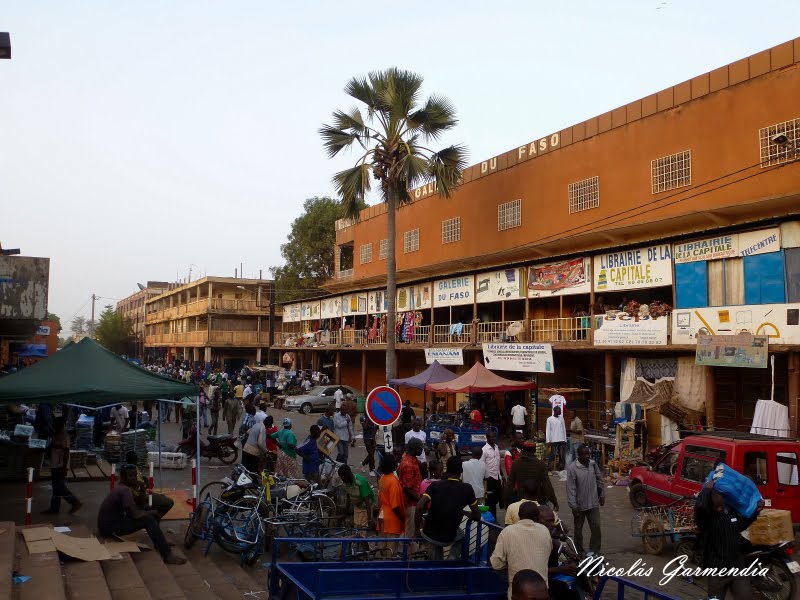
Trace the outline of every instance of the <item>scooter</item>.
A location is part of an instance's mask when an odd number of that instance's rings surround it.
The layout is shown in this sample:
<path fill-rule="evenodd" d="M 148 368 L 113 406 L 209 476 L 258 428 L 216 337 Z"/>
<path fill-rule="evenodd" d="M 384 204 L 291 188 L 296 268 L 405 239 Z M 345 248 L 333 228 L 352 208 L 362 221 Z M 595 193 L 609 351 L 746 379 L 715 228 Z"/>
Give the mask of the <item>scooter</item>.
<path fill-rule="evenodd" d="M 554 600 L 588 600 L 592 598 L 596 581 L 587 575 L 579 573 L 579 566 L 582 558 L 576 547 L 573 539 L 565 533 L 561 534 L 558 551 L 559 566 L 569 565 L 574 567 L 574 574 L 559 574 L 549 577 L 549 590 L 550 598 Z"/>
<path fill-rule="evenodd" d="M 208 436 L 207 441 L 200 439 L 200 445 L 201 457 L 207 457 L 209 461 L 213 458 L 217 458 L 225 464 L 232 464 L 238 461 L 239 451 L 235 444 L 237 438 L 231 435 L 226 434 L 224 435 L 218 435 Z M 184 453 L 191 459 L 196 456 L 198 435 L 196 425 L 193 424 L 189 437 L 183 440 L 178 443 L 178 451 Z"/>

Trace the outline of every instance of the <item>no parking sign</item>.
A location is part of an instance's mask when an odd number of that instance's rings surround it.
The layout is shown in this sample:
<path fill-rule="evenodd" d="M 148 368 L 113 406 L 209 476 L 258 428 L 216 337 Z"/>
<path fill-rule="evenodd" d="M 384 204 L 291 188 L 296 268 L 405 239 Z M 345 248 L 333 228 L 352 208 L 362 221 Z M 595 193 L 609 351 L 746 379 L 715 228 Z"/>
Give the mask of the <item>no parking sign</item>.
<path fill-rule="evenodd" d="M 386 386 L 378 386 L 368 393 L 366 400 L 365 410 L 368 417 L 371 421 L 382 428 L 384 443 L 386 452 L 392 452 L 393 446 L 393 442 L 390 427 L 400 416 L 402 409 L 402 401 L 400 396 L 397 391 L 390 387 Z"/>

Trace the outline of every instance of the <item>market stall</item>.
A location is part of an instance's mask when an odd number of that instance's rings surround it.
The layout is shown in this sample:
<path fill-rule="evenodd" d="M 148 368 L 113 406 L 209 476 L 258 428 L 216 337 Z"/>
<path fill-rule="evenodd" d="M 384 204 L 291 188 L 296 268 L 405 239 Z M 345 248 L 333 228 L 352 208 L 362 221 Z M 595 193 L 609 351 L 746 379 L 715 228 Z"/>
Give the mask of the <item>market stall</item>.
<path fill-rule="evenodd" d="M 445 383 L 457 378 L 456 374 L 442 366 L 438 361 L 434 360 L 432 364 L 425 370 L 411 377 L 400 379 L 390 379 L 388 383 L 393 386 L 404 386 L 422 390 L 426 393 L 423 402 L 423 421 L 427 421 L 427 392 L 426 385 L 431 384 Z"/>

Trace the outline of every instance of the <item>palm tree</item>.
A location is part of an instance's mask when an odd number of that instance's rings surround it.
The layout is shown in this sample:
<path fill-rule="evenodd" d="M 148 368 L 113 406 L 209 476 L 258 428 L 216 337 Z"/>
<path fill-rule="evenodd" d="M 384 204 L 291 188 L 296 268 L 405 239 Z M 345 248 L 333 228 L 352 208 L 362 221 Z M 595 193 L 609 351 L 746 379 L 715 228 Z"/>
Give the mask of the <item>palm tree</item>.
<path fill-rule="evenodd" d="M 417 74 L 393 67 L 384 71 L 374 72 L 365 77 L 355 77 L 346 84 L 344 92 L 366 106 L 366 119 L 357 105 L 348 111 L 334 111 L 332 125 L 323 125 L 319 131 L 329 156 L 334 157 L 343 150 L 358 145 L 363 153 L 352 168 L 336 173 L 333 179 L 346 218 L 358 219 L 360 206 L 371 187 L 370 178 L 378 181 L 380 197 L 387 205 L 387 294 L 388 298 L 386 364 L 386 380 L 396 376 L 395 335 L 396 303 L 395 210 L 412 199 L 407 191 L 427 182 L 434 182 L 440 196 L 449 197 L 460 181 L 462 172 L 466 165 L 466 148 L 460 145 L 452 145 L 436 152 L 422 145 L 438 138 L 457 124 L 455 108 L 446 98 L 434 95 L 421 103 L 420 90 L 423 79 Z"/>

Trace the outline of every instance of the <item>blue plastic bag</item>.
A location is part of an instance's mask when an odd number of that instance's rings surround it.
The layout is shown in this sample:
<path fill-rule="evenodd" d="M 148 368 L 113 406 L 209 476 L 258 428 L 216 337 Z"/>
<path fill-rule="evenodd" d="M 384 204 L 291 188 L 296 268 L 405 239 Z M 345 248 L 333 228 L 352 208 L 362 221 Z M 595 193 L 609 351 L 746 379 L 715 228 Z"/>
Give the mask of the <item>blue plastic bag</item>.
<path fill-rule="evenodd" d="M 706 478 L 704 483 L 714 480 L 714 489 L 722 495 L 727 506 L 743 517 L 750 518 L 756 511 L 758 503 L 762 498 L 754 482 L 722 462 Z"/>

